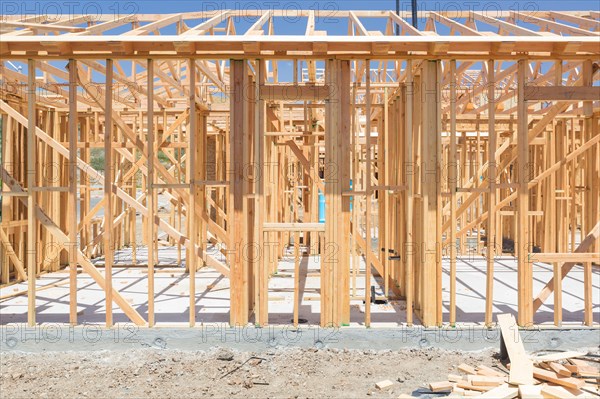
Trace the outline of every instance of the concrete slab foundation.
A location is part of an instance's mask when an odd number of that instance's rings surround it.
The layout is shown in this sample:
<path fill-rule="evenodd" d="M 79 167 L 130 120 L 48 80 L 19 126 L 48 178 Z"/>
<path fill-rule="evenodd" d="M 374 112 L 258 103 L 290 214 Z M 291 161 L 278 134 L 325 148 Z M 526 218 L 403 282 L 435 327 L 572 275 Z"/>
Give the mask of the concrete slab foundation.
<path fill-rule="evenodd" d="M 160 267 L 156 267 L 155 280 L 155 309 L 157 326 L 186 326 L 189 319 L 189 276 L 185 271 L 185 264 L 178 264 L 175 248 L 167 247 L 159 250 Z M 479 256 L 470 258 L 460 258 L 457 263 L 457 321 L 462 326 L 481 326 L 485 309 L 486 260 Z M 229 279 L 210 268 L 203 268 L 196 273 L 196 320 L 200 323 L 229 323 L 230 295 Z M 37 282 L 37 320 L 41 323 L 68 323 L 69 303 L 68 270 L 41 275 Z M 147 310 L 147 269 L 142 266 L 131 266 L 131 252 L 123 249 L 115 254 L 116 265 L 113 269 L 113 286 L 145 317 Z M 272 276 L 269 283 L 269 325 L 287 325 L 292 324 L 294 288 L 294 261 L 285 258 L 280 261 L 277 273 Z M 319 324 L 320 298 L 319 256 L 303 256 L 301 264 L 299 317 L 304 324 L 315 326 Z M 515 258 L 503 257 L 495 261 L 494 313 L 517 313 L 517 263 Z M 78 316 L 81 323 L 103 325 L 105 318 L 105 294 L 86 273 L 79 273 L 78 278 Z M 584 305 L 583 268 L 576 266 L 563 281 L 563 325 L 567 327 L 579 326 L 582 322 Z M 0 288 L 0 325 L 27 322 L 27 283 L 21 283 Z M 373 328 L 395 328 L 405 325 L 405 300 L 392 300 L 371 306 Z M 364 292 L 365 282 L 363 261 L 355 280 L 351 281 L 351 327 L 364 326 Z M 538 292 L 552 276 L 552 267 L 544 264 L 533 264 L 534 292 Z M 553 325 L 553 300 L 552 295 L 535 315 L 535 323 L 543 328 Z M 444 321 L 448 322 L 449 278 L 448 259 L 443 259 Z M 593 269 L 593 303 L 600 304 L 600 270 Z M 383 298 L 383 285 L 380 276 L 371 276 L 371 285 L 375 287 L 376 296 Z M 115 323 L 128 323 L 128 319 L 118 307 L 113 306 Z M 146 258 L 145 248 L 139 248 L 137 255 L 139 265 L 143 265 Z M 600 306 L 594 306 L 594 325 L 600 324 Z M 103 259 L 96 259 L 96 265 L 102 265 Z"/>

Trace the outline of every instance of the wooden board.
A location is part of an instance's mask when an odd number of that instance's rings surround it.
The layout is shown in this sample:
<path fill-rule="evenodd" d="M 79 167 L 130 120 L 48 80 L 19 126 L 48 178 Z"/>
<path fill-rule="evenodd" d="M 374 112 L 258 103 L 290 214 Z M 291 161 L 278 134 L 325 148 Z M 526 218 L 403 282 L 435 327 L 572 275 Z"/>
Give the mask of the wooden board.
<path fill-rule="evenodd" d="M 553 362 L 547 363 L 551 370 L 560 375 L 570 377 L 571 375 L 571 371 L 569 371 L 566 367 L 559 363 Z"/>
<path fill-rule="evenodd" d="M 440 382 L 435 382 L 429 383 L 429 389 L 433 392 L 441 392 L 448 391 L 452 390 L 454 384 L 448 381 L 442 381 Z"/>
<path fill-rule="evenodd" d="M 525 86 L 525 100 L 550 101 L 580 101 L 589 100 L 591 101 L 600 99 L 600 87 L 573 87 L 557 86 L 553 87 L 531 86 Z"/>
<path fill-rule="evenodd" d="M 566 399 L 575 398 L 578 397 L 566 389 L 562 387 L 558 386 L 551 386 L 545 385 L 540 388 L 542 397 L 546 398 L 561 399 Z"/>
<path fill-rule="evenodd" d="M 484 393 L 477 398 L 483 398 L 490 399 L 512 399 L 517 397 L 520 389 L 513 387 L 509 387 L 507 383 L 502 385 Z"/>
<path fill-rule="evenodd" d="M 469 376 L 468 380 L 472 385 L 479 386 L 498 386 L 504 383 L 505 379 L 504 377 L 492 376 L 478 375 L 473 376 Z"/>
<path fill-rule="evenodd" d="M 519 385 L 519 395 L 520 399 L 543 399 L 544 397 L 541 392 L 541 386 L 537 385 Z"/>
<path fill-rule="evenodd" d="M 509 383 L 514 385 L 527 384 L 533 384 L 533 363 L 526 353 L 520 336 L 515 318 L 509 314 L 501 314 L 497 316 L 503 339 L 510 359 L 511 364 L 509 376 Z"/>
<path fill-rule="evenodd" d="M 569 388 L 579 389 L 585 385 L 585 383 L 583 380 L 569 377 L 562 376 L 552 371 L 546 370 L 537 367 L 533 367 L 533 373 L 534 377 L 538 379 L 556 384 Z"/>

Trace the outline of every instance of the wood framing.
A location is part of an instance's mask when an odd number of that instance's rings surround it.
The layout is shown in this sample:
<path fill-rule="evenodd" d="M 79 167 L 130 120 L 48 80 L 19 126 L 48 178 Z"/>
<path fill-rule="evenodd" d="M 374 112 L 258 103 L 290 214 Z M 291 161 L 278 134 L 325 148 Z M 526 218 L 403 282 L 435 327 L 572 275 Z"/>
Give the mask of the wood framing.
<path fill-rule="evenodd" d="M 189 286 L 189 326 L 203 322 L 202 270 L 208 267 L 230 283 L 229 322 L 232 326 L 269 325 L 269 283 L 287 257 L 293 260 L 293 305 L 289 323 L 301 325 L 305 257 L 312 256 L 319 267 L 318 314 L 320 326 L 372 325 L 378 321 L 376 302 L 392 300 L 405 305 L 397 318 L 407 325 L 454 326 L 464 317 L 458 309 L 461 258 L 481 257 L 485 279 L 485 303 L 476 322 L 491 325 L 500 309 L 497 261 L 509 257 L 516 267 L 517 324 L 525 327 L 537 323 L 536 312 L 552 298 L 555 326 L 563 325 L 563 279 L 575 269 L 582 272 L 582 324 L 597 324 L 592 281 L 600 262 L 600 15 L 596 12 L 418 12 L 428 23 L 422 30 L 407 23 L 408 14 L 388 11 L 339 11 L 336 17 L 348 23 L 348 34 L 316 30 L 326 11 L 299 10 L 296 17 L 306 25 L 297 36 L 279 27 L 286 22 L 286 10 L 244 10 L 249 26 L 239 27 L 240 9 L 102 18 L 91 23 L 78 15 L 60 19 L 7 16 L 0 23 L 0 103 L 2 200 L 0 226 L 0 285 L 27 283 L 27 324 L 37 325 L 36 288 L 41 274 L 68 270 L 69 306 L 64 321 L 78 325 L 78 274 L 88 273 L 103 292 L 105 325 L 115 326 L 115 313 L 122 313 L 133 323 L 150 327 L 160 324 L 158 274 L 165 263 L 164 250 L 172 250 Z M 115 254 L 132 253 L 127 265 L 147 270 L 147 308 L 132 305 L 113 285 L 114 270 L 124 263 Z M 538 294 L 533 285 L 539 265 L 545 265 L 553 276 Z M 379 22 L 380 30 L 367 30 L 366 19 Z"/>

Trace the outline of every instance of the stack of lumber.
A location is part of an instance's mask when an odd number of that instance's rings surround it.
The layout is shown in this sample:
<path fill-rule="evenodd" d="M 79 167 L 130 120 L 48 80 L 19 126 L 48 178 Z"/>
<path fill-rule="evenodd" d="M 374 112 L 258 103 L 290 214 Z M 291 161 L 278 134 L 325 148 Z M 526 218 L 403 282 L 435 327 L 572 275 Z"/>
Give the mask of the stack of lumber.
<path fill-rule="evenodd" d="M 472 397 L 492 399 L 537 399 L 554 398 L 558 399 L 581 398 L 600 398 L 600 364 L 598 360 L 587 356 L 586 353 L 570 351 L 564 352 L 553 352 L 548 354 L 532 356 L 526 354 L 512 315 L 499 315 L 498 321 L 510 362 L 507 366 L 508 371 L 498 368 L 492 368 L 482 365 L 476 367 L 466 364 L 460 364 L 457 368 L 460 374 L 449 374 L 446 380 L 433 382 L 427 385 L 430 391 L 437 394 L 446 394 L 445 398 L 455 398 Z M 401 398 L 411 398 L 411 395 L 402 395 Z"/>
<path fill-rule="evenodd" d="M 428 385 L 429 391 L 437 393 L 446 392 L 449 398 L 473 397 L 493 399 L 510 399 L 515 398 L 530 399 L 555 398 L 559 399 L 576 398 L 600 398 L 598 381 L 600 377 L 598 366 L 582 359 L 586 354 L 573 352 L 565 352 L 546 355 L 552 360 L 545 360 L 542 356 L 540 360 L 532 359 L 533 367 L 533 380 L 531 384 L 510 384 L 509 374 L 499 369 L 495 369 L 482 365 L 475 367 L 465 364 L 458 365 L 458 374 L 449 374 L 445 381 L 432 382 Z"/>
<path fill-rule="evenodd" d="M 461 364 L 457 367 L 458 373 L 448 375 L 446 380 L 428 383 L 428 388 L 433 393 L 446 393 L 445 398 L 459 398 L 472 397 L 492 399 L 537 399 L 554 398 L 558 399 L 579 398 L 600 398 L 600 370 L 598 364 L 588 360 L 584 360 L 586 354 L 578 352 L 558 352 L 547 355 L 530 358 L 533 365 L 532 373 L 533 379 L 531 384 L 513 384 L 509 382 L 509 373 L 502 370 L 492 368 L 482 365 L 476 367 L 466 364 Z M 409 395 L 402 395 L 401 398 L 413 398 Z"/>

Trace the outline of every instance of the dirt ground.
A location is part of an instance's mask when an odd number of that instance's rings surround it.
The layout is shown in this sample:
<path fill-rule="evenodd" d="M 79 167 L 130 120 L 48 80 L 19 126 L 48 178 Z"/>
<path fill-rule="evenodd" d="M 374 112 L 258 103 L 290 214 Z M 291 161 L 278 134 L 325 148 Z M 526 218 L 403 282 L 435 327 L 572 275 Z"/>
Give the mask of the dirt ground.
<path fill-rule="evenodd" d="M 79 397 L 102 398 L 188 398 L 205 397 L 226 398 L 230 397 L 277 398 L 333 397 L 344 398 L 373 397 L 394 398 L 403 393 L 411 393 L 431 382 L 445 380 L 448 374 L 457 372 L 456 366 L 463 362 L 475 366 L 482 364 L 492 367 L 500 364 L 494 351 L 470 352 L 450 352 L 433 349 L 392 351 L 368 351 L 321 349 L 276 349 L 261 353 L 239 352 L 221 348 L 216 348 L 208 352 L 200 352 L 147 349 L 120 351 L 82 352 L 54 352 L 34 353 L 0 352 L 0 398 L 66 398 Z M 386 379 L 395 384 L 382 392 L 375 387 L 376 383 Z"/>

